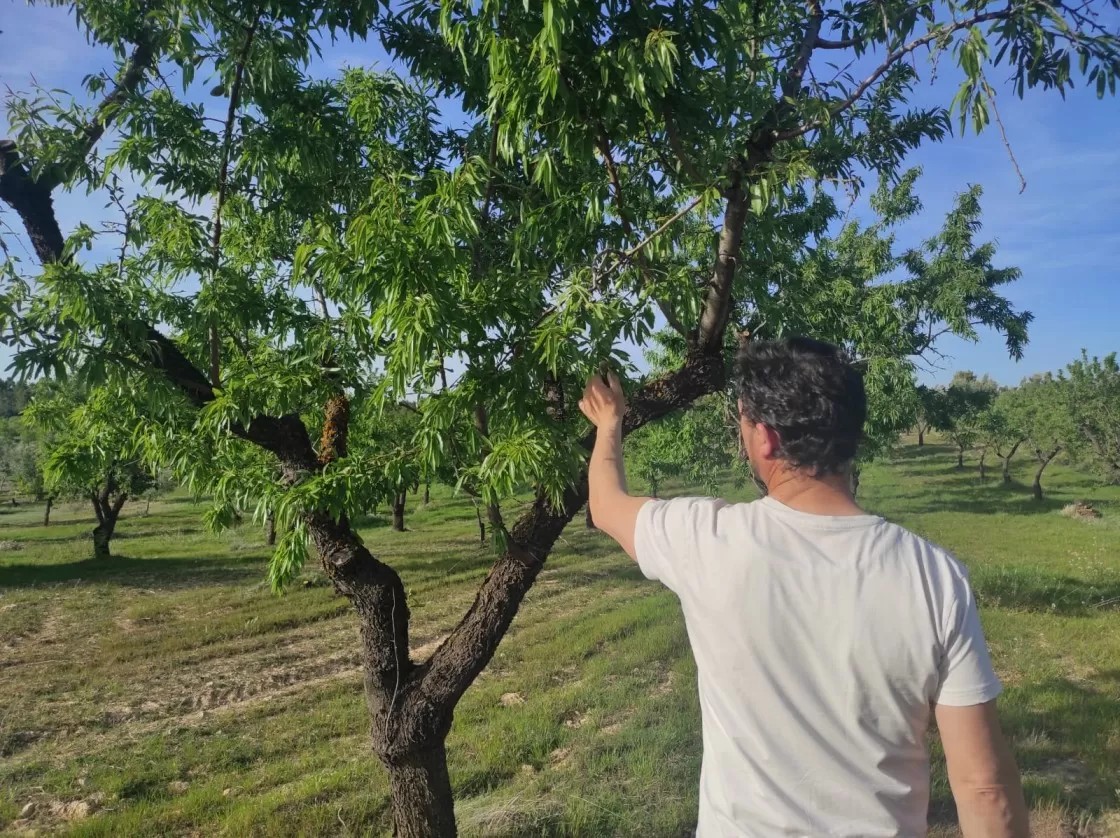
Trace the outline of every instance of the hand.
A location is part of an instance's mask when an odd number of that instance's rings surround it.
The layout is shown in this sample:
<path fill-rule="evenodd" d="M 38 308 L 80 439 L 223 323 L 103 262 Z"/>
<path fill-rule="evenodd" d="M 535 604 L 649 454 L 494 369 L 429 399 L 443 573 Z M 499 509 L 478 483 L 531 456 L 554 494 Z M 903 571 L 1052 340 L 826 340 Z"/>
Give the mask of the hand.
<path fill-rule="evenodd" d="M 608 379 L 605 383 L 601 375 L 595 374 L 589 379 L 579 406 L 584 415 L 599 429 L 620 427 L 627 408 L 627 403 L 618 377 L 612 372 L 608 374 Z"/>

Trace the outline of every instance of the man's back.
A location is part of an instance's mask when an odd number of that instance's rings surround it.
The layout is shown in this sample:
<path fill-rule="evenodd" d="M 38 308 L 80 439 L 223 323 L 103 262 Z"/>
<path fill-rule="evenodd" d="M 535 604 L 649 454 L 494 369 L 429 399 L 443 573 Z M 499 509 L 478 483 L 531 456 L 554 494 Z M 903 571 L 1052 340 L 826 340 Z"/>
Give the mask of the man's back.
<path fill-rule="evenodd" d="M 771 498 L 736 506 L 710 498 L 647 502 L 638 515 L 634 546 L 637 560 L 648 577 L 662 581 L 679 595 L 698 668 L 704 743 L 698 835 L 924 835 L 930 776 L 925 736 L 933 704 L 972 705 L 989 701 L 1000 692 L 986 649 L 964 569 L 946 553 L 902 528 L 870 515 L 824 516 L 796 511 Z"/>

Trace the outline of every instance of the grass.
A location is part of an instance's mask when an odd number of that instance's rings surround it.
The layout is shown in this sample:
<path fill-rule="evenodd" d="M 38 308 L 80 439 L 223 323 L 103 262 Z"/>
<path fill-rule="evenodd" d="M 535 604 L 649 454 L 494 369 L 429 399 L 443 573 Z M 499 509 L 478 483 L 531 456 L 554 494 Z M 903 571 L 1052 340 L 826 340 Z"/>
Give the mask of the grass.
<path fill-rule="evenodd" d="M 83 507 L 61 507 L 49 529 L 38 526 L 42 509 L 27 506 L 0 511 L 0 832 L 45 829 L 76 835 L 169 835 L 384 834 L 388 828 L 385 774 L 369 750 L 352 614 L 313 569 L 284 597 L 273 597 L 263 579 L 268 554 L 260 531 L 250 524 L 217 537 L 201 530 L 201 506 L 178 497 L 127 513 L 113 547 L 121 556 L 102 564 L 86 560 L 92 517 Z M 694 669 L 676 599 L 641 576 L 607 539 L 576 522 L 568 529 L 493 662 L 460 703 L 449 744 L 461 831 L 466 835 L 684 835 L 694 823 L 701 746 Z M 1029 500 L 1029 462 L 1021 460 L 1012 489 L 955 469 L 947 447 L 903 447 L 894 460 L 867 468 L 860 493 L 866 506 L 946 545 L 970 567 L 997 668 L 1007 684 L 1002 710 L 1041 834 L 1105 835 L 1120 819 L 1120 488 L 1101 488 L 1061 466 L 1047 469 L 1048 501 Z M 429 507 L 409 510 L 410 533 L 392 533 L 380 517 L 363 521 L 364 540 L 402 572 L 413 608 L 413 652 L 422 657 L 456 624 L 492 558 L 478 546 L 473 508 L 465 501 L 438 494 Z M 953 834 L 953 811 L 943 769 L 936 765 L 931 813 L 935 834 Z M 1070 520 L 1058 513 L 1071 500 L 1087 500 L 1104 513 L 1099 521 Z"/>

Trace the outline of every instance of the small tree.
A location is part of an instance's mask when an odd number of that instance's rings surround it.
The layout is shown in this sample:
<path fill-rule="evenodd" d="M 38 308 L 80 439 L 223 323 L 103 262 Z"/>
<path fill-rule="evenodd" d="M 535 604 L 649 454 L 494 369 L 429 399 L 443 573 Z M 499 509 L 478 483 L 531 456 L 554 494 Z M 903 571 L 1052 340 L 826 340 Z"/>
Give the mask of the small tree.
<path fill-rule="evenodd" d="M 43 433 L 42 461 L 48 508 L 44 522 L 49 522 L 50 503 L 57 497 L 83 497 L 91 502 L 97 523 L 92 533 L 94 559 L 111 558 L 111 542 L 122 508 L 130 497 L 138 497 L 155 486 L 156 480 L 151 471 L 144 467 L 127 417 L 122 416 L 121 401 L 114 393 L 102 387 L 84 391 L 69 385 L 40 392 L 25 414 Z"/>
<path fill-rule="evenodd" d="M 998 387 L 989 377 L 978 378 L 970 371 L 957 372 L 940 398 L 941 412 L 939 416 L 942 430 L 957 447 L 957 468 L 964 468 L 964 453 L 982 437 L 980 416 L 995 397 Z"/>
<path fill-rule="evenodd" d="M 1024 380 L 1019 387 L 1010 392 L 1006 403 L 1011 421 L 1021 430 L 1037 462 L 1037 467 L 1032 484 L 1032 495 L 1036 501 L 1043 501 L 1042 477 L 1046 468 L 1064 448 L 1073 435 L 1074 427 L 1069 399 L 1069 390 L 1066 382 L 1047 373 Z"/>
<path fill-rule="evenodd" d="M 914 428 L 918 437 L 917 446 L 925 446 L 925 434 L 937 426 L 939 419 L 939 411 L 943 409 L 940 403 L 943 391 L 924 385 L 918 385 L 915 394 L 915 415 Z"/>
<path fill-rule="evenodd" d="M 1012 405 L 1015 397 L 1012 390 L 1002 390 L 986 410 L 981 413 L 978 423 L 980 439 L 985 451 L 992 451 L 1001 460 L 1001 474 L 1004 485 L 1011 483 L 1010 466 L 1011 461 L 1026 438 L 1016 420 Z M 981 462 L 981 478 L 984 479 L 983 456 Z"/>
<path fill-rule="evenodd" d="M 1081 358 L 1070 364 L 1062 375 L 1068 395 L 1073 431 L 1069 440 L 1070 453 L 1077 461 L 1109 483 L 1120 482 L 1120 366 L 1115 352 L 1103 358 L 1089 357 L 1083 349 Z"/>

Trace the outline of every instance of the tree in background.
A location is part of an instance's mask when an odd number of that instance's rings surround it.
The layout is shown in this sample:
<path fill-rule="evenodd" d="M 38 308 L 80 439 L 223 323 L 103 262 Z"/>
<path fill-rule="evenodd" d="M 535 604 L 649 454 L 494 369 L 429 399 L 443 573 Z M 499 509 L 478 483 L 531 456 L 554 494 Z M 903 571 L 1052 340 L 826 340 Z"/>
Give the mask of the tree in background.
<path fill-rule="evenodd" d="M 1115 352 L 1103 358 L 1091 357 L 1083 349 L 1081 358 L 1068 365 L 1062 377 L 1067 391 L 1072 423 L 1072 432 L 1068 441 L 1069 450 L 1075 461 L 1089 469 L 1109 483 L 1120 482 L 1120 366 Z"/>
<path fill-rule="evenodd" d="M 1043 501 L 1042 475 L 1046 468 L 1064 448 L 1074 433 L 1073 413 L 1069 401 L 1069 389 L 1066 381 L 1048 374 L 1037 375 L 1023 381 L 1018 388 L 1009 392 L 1005 405 L 1013 426 L 1021 430 L 1038 464 L 1032 484 L 1032 494 L 1036 501 Z"/>
<path fill-rule="evenodd" d="M 33 387 L 26 382 L 16 379 L 0 379 L 0 419 L 18 416 L 25 409 L 31 398 Z"/>
<path fill-rule="evenodd" d="M 941 408 L 940 400 L 943 394 L 941 390 L 924 385 L 918 385 L 916 389 L 916 395 L 914 429 L 918 437 L 917 442 L 918 446 L 925 446 L 925 434 L 938 426 Z"/>
<path fill-rule="evenodd" d="M 278 587 L 293 579 L 314 544 L 326 573 L 358 613 L 374 748 L 388 770 L 394 831 L 401 837 L 455 833 L 445 743 L 457 701 L 489 661 L 565 525 L 586 501 L 586 428 L 572 407 L 583 380 L 607 357 L 625 366 L 618 344 L 646 342 L 658 311 L 682 343 L 680 365 L 633 388 L 625 434 L 725 387 L 727 352 L 748 329 L 768 337 L 805 331 L 848 346 L 865 363 L 869 387 L 882 401 L 882 430 L 906 419 L 889 396 L 912 391 L 911 361 L 945 331 L 972 338 L 979 323 L 1002 329 L 1013 353 L 1024 341 L 1026 321 L 999 293 L 1015 273 L 991 267 L 992 247 L 973 244 L 979 193 L 968 192 L 935 244 L 899 255 L 865 248 L 883 235 L 854 226 L 832 249 L 814 250 L 838 214 L 829 186 L 859 188 L 868 170 L 892 184 L 907 150 L 945 136 L 949 111 L 910 105 L 919 53 L 959 65 L 962 85 L 953 105 L 980 129 L 993 94 L 985 67 L 1009 71 L 1018 90 L 1068 86 L 1073 62 L 1104 89 L 1116 83 L 1118 40 L 1095 30 L 1091 9 L 1018 4 L 988 11 L 955 2 L 930 7 L 890 1 L 819 4 L 411 3 L 392 13 L 373 2 L 290 1 L 247 8 L 235 2 L 83 0 L 72 5 L 91 40 L 116 52 L 116 76 L 91 76 L 83 102 L 15 97 L 9 110 L 18 138 L 0 147 L 0 198 L 17 212 L 44 270 L 33 279 L 9 259 L 0 313 L 22 374 L 64 373 L 117 394 L 116 417 L 152 464 L 168 463 L 192 489 L 214 493 L 221 513 L 254 503 L 273 512 L 283 533 L 269 572 Z M 421 420 L 414 440 L 426 469 L 472 455 L 498 554 L 472 608 L 427 661 L 410 660 L 407 599 L 400 576 L 360 542 L 350 517 L 399 486 L 400 453 L 350 447 L 350 399 L 358 393 L 383 410 L 415 397 Z M 465 126 L 436 126 L 432 97 L 392 77 L 353 71 L 337 82 L 311 79 L 305 69 L 318 35 L 366 36 L 377 27 L 395 56 L 460 107 Z M 50 204 L 56 188 L 103 190 L 114 178 L 146 185 L 135 200 L 108 189 L 122 217 L 106 230 L 84 225 L 65 239 Z M 909 188 L 883 187 L 884 225 L 917 210 Z M 500 501 L 525 483 L 535 486 L 533 503 L 509 526 Z M 121 247 L 110 259 L 82 261 L 83 247 L 109 236 Z M 224 116 L 208 116 L 195 77 L 207 74 Z M 474 429 L 457 453 L 448 444 L 466 422 Z M 906 268 L 899 282 L 882 281 L 890 263 Z M 439 381 L 453 359 L 460 374 L 450 387 Z M 867 62 L 862 79 L 839 68 Z"/>
<path fill-rule="evenodd" d="M 737 442 L 738 429 L 735 404 L 726 394 L 718 393 L 700 398 L 690 407 L 636 432 L 626 442 L 626 463 L 633 475 L 645 484 L 653 497 L 658 497 L 664 480 L 674 478 L 710 494 L 717 493 L 720 480 L 730 471 L 739 482 L 748 475 Z"/>
<path fill-rule="evenodd" d="M 985 451 L 992 451 L 1001 460 L 1001 476 L 1004 484 L 1011 484 L 1010 463 L 1026 438 L 1016 420 L 1013 407 L 1014 395 L 1012 390 L 1002 390 L 987 409 L 981 413 L 978 422 L 979 439 Z M 984 460 L 982 455 L 981 460 L 981 478 L 984 478 Z"/>
<path fill-rule="evenodd" d="M 973 372 L 965 370 L 955 373 L 951 382 L 941 396 L 940 428 L 957 447 L 957 468 L 964 468 L 964 455 L 977 441 L 984 439 L 981 417 L 998 393 L 998 385 L 986 375 L 978 379 Z M 983 464 L 981 470 L 983 478 Z"/>
<path fill-rule="evenodd" d="M 132 436 L 133 417 L 122 416 L 120 401 L 114 392 L 102 386 L 83 391 L 75 387 L 41 388 L 23 416 L 39 428 L 44 492 L 49 500 L 44 524 L 49 521 L 50 506 L 56 498 L 84 498 L 91 502 L 97 523 L 92 533 L 94 559 L 111 558 L 111 541 L 123 506 L 131 498 L 137 498 L 156 486 L 156 477 L 141 463 L 141 455 Z"/>

